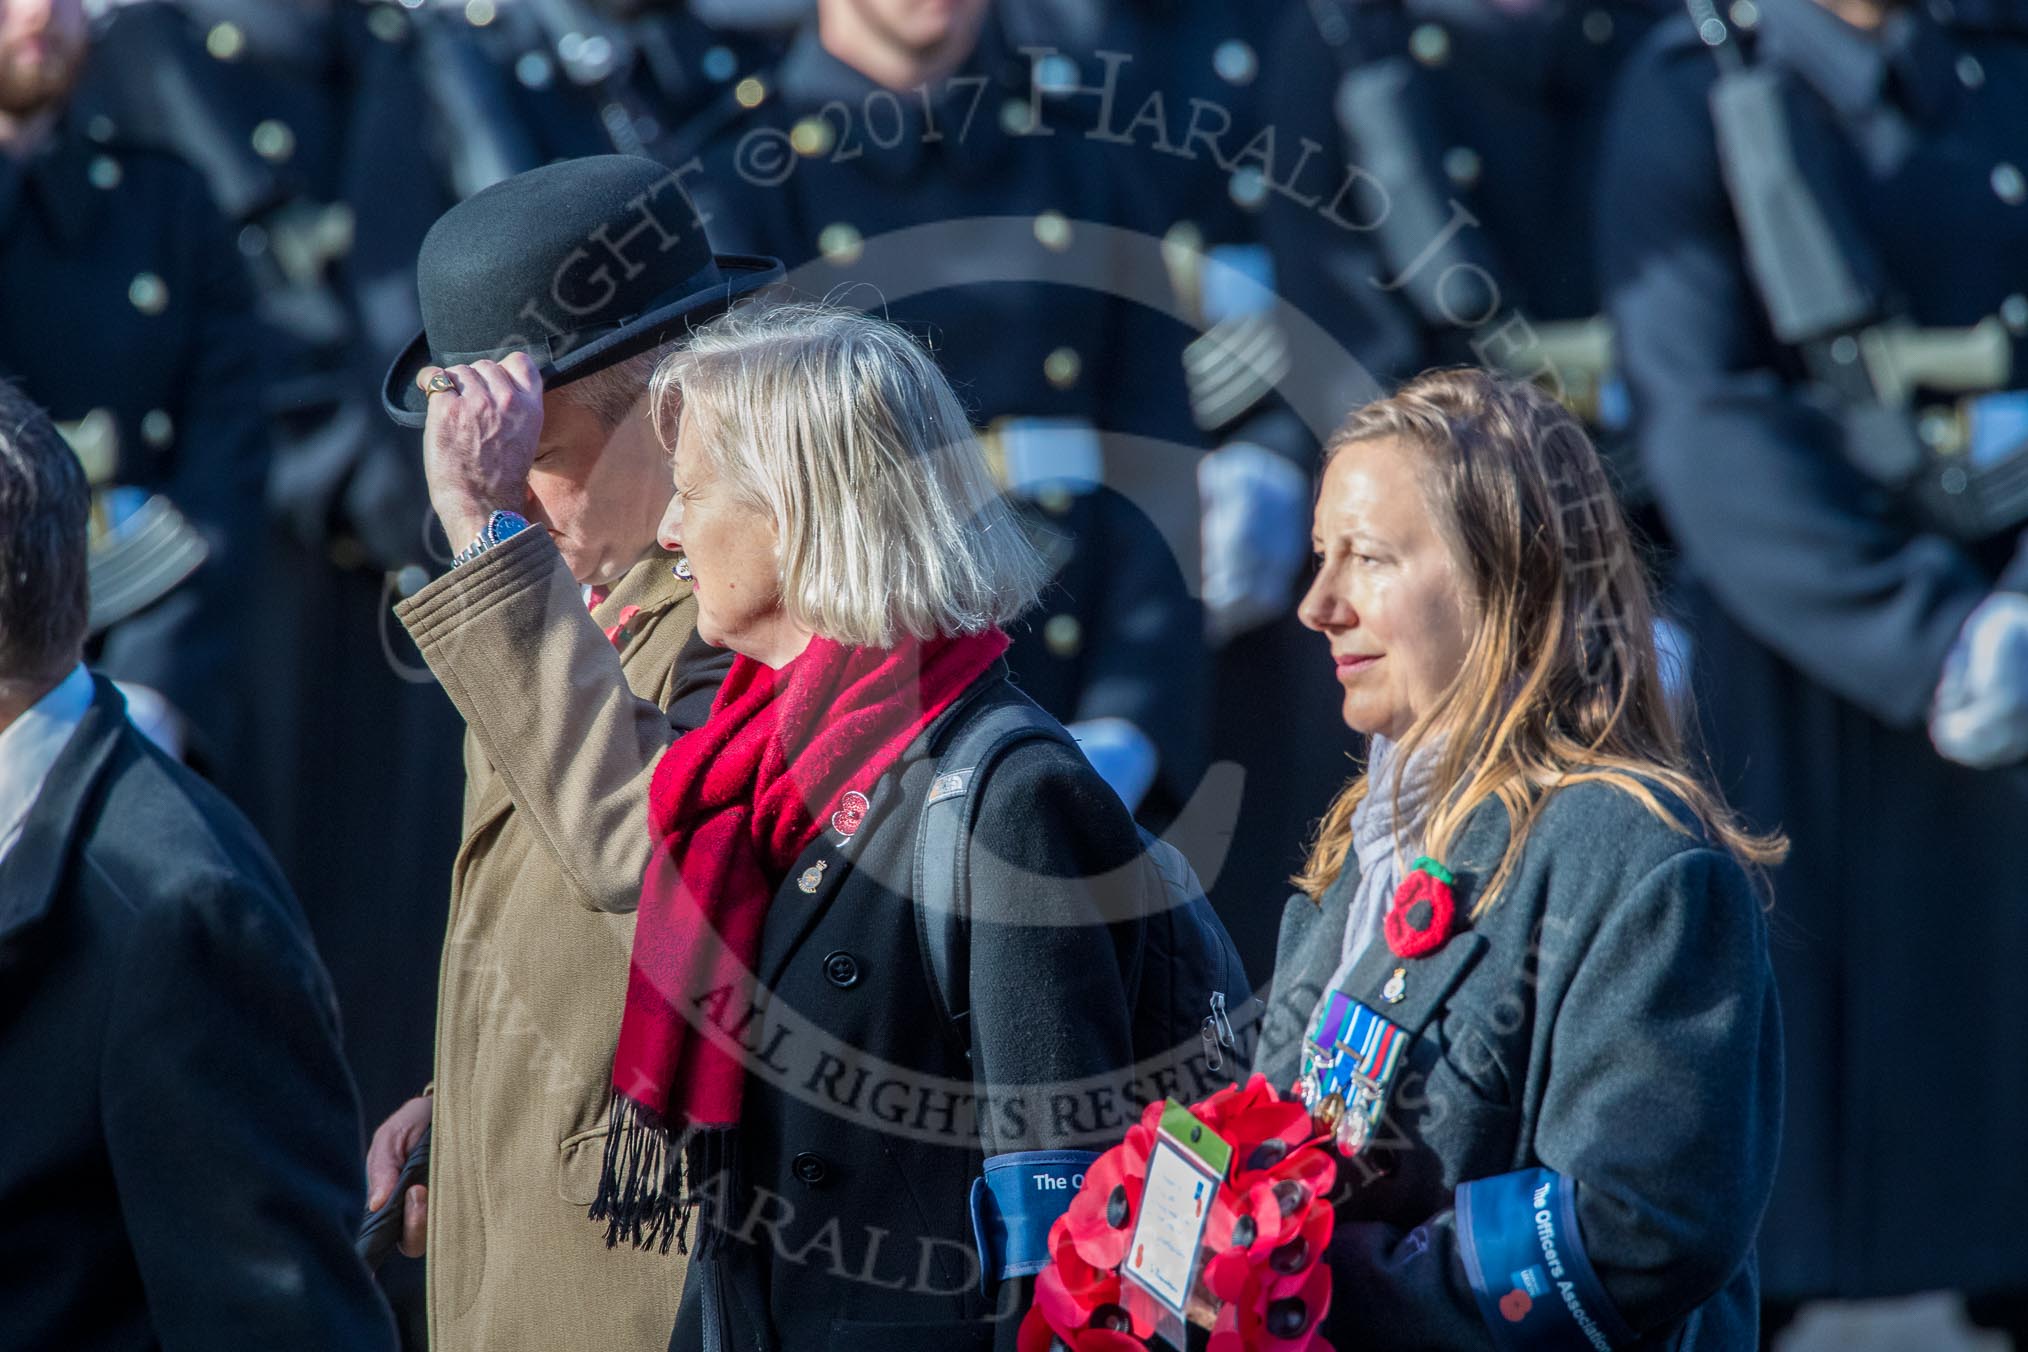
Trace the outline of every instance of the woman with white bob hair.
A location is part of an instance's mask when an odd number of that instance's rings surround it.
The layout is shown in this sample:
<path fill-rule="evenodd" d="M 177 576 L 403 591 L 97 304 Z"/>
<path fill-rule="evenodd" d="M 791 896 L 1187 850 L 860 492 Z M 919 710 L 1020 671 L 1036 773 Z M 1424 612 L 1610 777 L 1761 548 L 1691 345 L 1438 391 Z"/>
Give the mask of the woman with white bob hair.
<path fill-rule="evenodd" d="M 1131 1064 L 1130 969 L 1140 954 L 1147 869 L 1130 814 L 1065 736 L 1027 736 L 978 766 L 977 783 L 939 775 L 938 752 L 996 706 L 1025 701 L 1006 681 L 1002 628 L 1035 601 L 1042 566 L 992 480 L 964 413 L 931 356 L 899 328 L 855 312 L 807 303 L 737 310 L 702 329 L 658 371 L 650 393 L 677 487 L 660 535 L 695 584 L 702 638 L 738 654 L 706 724 L 673 744 L 653 775 L 649 823 L 659 845 L 645 880 L 615 1072 L 616 1106 L 596 1216 L 634 1245 L 687 1243 L 694 1258 L 672 1348 L 1009 1348 L 1023 1308 L 1049 1222 L 1069 1202 L 1071 1178 L 1127 1125 L 1129 1105 L 1046 1088 L 1106 1080 Z M 947 988 L 926 955 L 943 922 L 915 903 L 919 824 L 932 799 L 959 794 L 970 809 L 966 949 Z"/>

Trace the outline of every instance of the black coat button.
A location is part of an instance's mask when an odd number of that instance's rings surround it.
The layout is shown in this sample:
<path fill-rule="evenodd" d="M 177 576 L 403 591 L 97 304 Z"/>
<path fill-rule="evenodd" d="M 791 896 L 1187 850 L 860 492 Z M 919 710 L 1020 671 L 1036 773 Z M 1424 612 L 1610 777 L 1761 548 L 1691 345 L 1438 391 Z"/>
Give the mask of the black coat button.
<path fill-rule="evenodd" d="M 799 1181 L 812 1187 L 822 1186 L 830 1177 L 830 1164 L 821 1156 L 811 1152 L 801 1152 L 794 1156 L 791 1166 L 792 1172 Z"/>
<path fill-rule="evenodd" d="M 841 989 L 848 989 L 858 984 L 861 974 L 857 959 L 850 953 L 841 950 L 830 953 L 824 960 L 824 969 L 826 977 L 833 985 Z"/>

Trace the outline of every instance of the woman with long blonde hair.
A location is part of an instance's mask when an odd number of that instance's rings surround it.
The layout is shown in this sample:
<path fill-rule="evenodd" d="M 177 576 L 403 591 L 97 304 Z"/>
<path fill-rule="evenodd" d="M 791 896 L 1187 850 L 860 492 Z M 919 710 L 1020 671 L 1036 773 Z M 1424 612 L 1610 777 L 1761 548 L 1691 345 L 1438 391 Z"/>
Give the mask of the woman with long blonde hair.
<path fill-rule="evenodd" d="M 1331 437 L 1314 520 L 1318 573 L 1299 615 L 1328 641 L 1348 725 L 1370 738 L 1367 764 L 1326 812 L 1282 925 L 1271 1007 L 1255 1063 L 1280 1085 L 1296 1084 L 1347 1154 L 1332 1255 L 1336 1286 L 1323 1331 L 1342 1346 L 1679 1347 L 1752 1348 L 1756 1341 L 1754 1237 L 1771 1185 L 1780 1118 L 1779 1028 L 1757 872 L 1783 854 L 1783 842 L 1747 834 L 1691 762 L 1662 686 L 1649 586 L 1599 458 L 1578 423 L 1539 388 L 1472 370 L 1438 370 L 1359 410 Z"/>

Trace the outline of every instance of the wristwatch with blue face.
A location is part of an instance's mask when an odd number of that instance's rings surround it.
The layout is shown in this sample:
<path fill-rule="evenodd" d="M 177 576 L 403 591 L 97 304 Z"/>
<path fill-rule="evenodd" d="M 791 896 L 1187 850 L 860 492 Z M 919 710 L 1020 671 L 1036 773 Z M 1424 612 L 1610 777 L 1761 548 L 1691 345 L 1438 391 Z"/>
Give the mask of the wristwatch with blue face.
<path fill-rule="evenodd" d="M 526 518 L 512 511 L 496 510 L 491 513 L 477 538 L 453 558 L 452 565 L 454 569 L 476 558 L 491 548 L 528 528 L 530 524 Z"/>

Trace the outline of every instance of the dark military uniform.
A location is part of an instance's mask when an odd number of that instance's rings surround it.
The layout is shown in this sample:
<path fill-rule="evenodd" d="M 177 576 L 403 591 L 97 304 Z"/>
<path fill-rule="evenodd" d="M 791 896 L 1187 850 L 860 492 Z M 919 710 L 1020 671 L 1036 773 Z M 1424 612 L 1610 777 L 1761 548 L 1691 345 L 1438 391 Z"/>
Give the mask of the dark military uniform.
<path fill-rule="evenodd" d="M 1717 152 L 1709 97 L 1719 68 L 1685 22 L 1668 25 L 1628 70 L 1603 168 L 1600 231 L 1605 286 L 1633 393 L 1644 458 L 1691 577 L 1702 707 L 1723 788 L 1758 826 L 1786 828 L 1795 850 L 1776 878 L 1775 939 L 1790 1065 L 1782 1170 L 1760 1250 L 1770 1297 L 1881 1296 L 1943 1287 L 1992 1293 L 2028 1288 L 2020 1068 L 2028 1059 L 2028 995 L 2014 959 L 2028 944 L 2028 772 L 1966 770 L 1939 757 L 1923 729 L 1946 653 L 2016 547 L 2011 530 L 1984 541 L 1948 539 L 1851 467 L 1838 410 L 1808 384 L 1800 354 L 1773 339 L 1766 300 L 1752 282 Z M 1863 34 L 1805 0 L 1761 0 L 1752 65 L 1772 72 L 1833 202 L 1857 224 L 1904 318 L 1920 326 L 2012 325 L 2012 384 L 2023 383 L 2028 303 L 2028 24 L 1982 7 L 1896 10 L 1877 35 Z"/>
<path fill-rule="evenodd" d="M 1045 122 L 1067 150 L 1097 165 L 1123 189 L 1134 229 L 1163 243 L 1175 305 L 1194 330 L 1183 355 L 1191 418 L 1207 446 L 1253 446 L 1293 461 L 1303 478 L 1311 472 L 1317 439 L 1275 389 L 1289 373 L 1288 340 L 1275 321 L 1275 274 L 1260 231 L 1268 193 L 1261 171 L 1267 74 L 1262 67 L 1281 9 L 1215 0 L 1125 0 L 1097 5 L 1062 0 L 1006 0 L 1000 7 L 1014 45 L 1033 61 Z M 1260 900 L 1279 895 L 1301 860 L 1305 824 L 1344 778 L 1352 736 L 1338 733 L 1340 691 L 1319 646 L 1292 615 L 1301 578 L 1293 578 L 1282 615 L 1226 638 L 1210 655 L 1210 756 L 1246 771 L 1236 803 L 1220 805 L 1218 826 L 1230 835 L 1215 871 L 1199 858 L 1211 896 L 1256 980 L 1265 980 L 1274 957 L 1274 914 Z M 1171 473 L 1146 492 L 1177 520 L 1199 519 L 1206 508 L 1196 476 Z M 1306 558 L 1307 500 L 1300 500 L 1285 523 L 1257 523 L 1255 530 L 1289 529 L 1291 557 Z M 1320 433 L 1343 409 L 1317 414 Z M 1218 285 L 1235 274 L 1246 282 Z"/>
<path fill-rule="evenodd" d="M 258 540 L 266 450 L 259 411 L 259 343 L 244 273 L 197 174 L 178 160 L 111 140 L 96 142 L 74 120 L 60 126 L 51 141 L 22 161 L 0 159 L 0 368 L 60 422 L 78 422 L 100 409 L 113 429 L 104 476 L 111 483 L 166 496 L 200 534 L 209 554 L 181 586 L 103 634 L 91 658 L 109 676 L 154 687 L 189 721 L 191 754 L 215 771 L 230 773 L 243 731 L 235 686 L 242 677 L 243 609 L 237 595 Z"/>
<path fill-rule="evenodd" d="M 1266 116 L 1278 129 L 1280 162 L 1270 176 L 1265 227 L 1284 294 L 1350 355 L 1318 402 L 1352 407 L 1375 382 L 1384 388 L 1434 364 L 1480 363 L 1535 377 L 1553 364 L 1565 395 L 1597 428 L 1623 422 L 1616 390 L 1601 387 L 1606 346 L 1598 315 L 1590 214 L 1597 153 L 1613 77 L 1662 8 L 1655 0 L 1559 0 L 1522 12 L 1469 0 L 1420 0 L 1375 5 L 1316 0 L 1287 15 L 1273 50 Z"/>
<path fill-rule="evenodd" d="M 363 6 L 331 11 L 225 3 L 125 6 L 97 36 L 75 107 L 84 122 L 171 148 L 197 166 L 237 245 L 227 263 L 254 280 L 269 379 L 237 392 L 244 417 L 265 421 L 275 448 L 261 520 L 233 591 L 233 609 L 259 633 L 229 691 L 256 738 L 231 784 L 294 884 L 330 969 L 345 1021 L 345 1048 L 372 1124 L 428 1082 L 437 949 L 460 808 L 459 719 L 438 690 L 404 677 L 426 669 L 388 612 L 393 570 L 425 559 L 427 506 L 417 439 L 390 426 L 377 408 L 378 383 L 393 352 L 415 332 L 412 268 L 421 236 L 445 199 L 414 129 L 423 104 L 404 50 L 369 33 Z M 404 193 L 382 192 L 383 174 L 405 183 Z"/>
<path fill-rule="evenodd" d="M 1034 125 L 1027 67 L 992 22 L 967 66 L 928 90 L 889 92 L 826 52 L 809 25 L 773 72 L 747 80 L 697 130 L 695 169 L 683 176 L 717 248 L 782 256 L 799 291 L 876 309 L 928 341 L 1017 487 L 1030 490 L 1037 536 L 1061 568 L 1040 613 L 1016 632 L 1012 664 L 1023 687 L 1065 722 L 1116 715 L 1140 727 L 1160 751 L 1154 811 L 1175 807 L 1194 790 L 1202 757 L 1202 621 L 1174 555 L 1193 548 L 1190 524 L 1180 522 L 1165 541 L 1127 494 L 1088 488 L 1124 478 L 1122 467 L 1173 459 L 1175 478 L 1188 482 L 1192 444 L 1179 357 L 1186 330 L 1121 294 L 1163 294 L 1157 250 L 1126 260 L 1102 226 L 1131 219 L 1111 184 L 1069 136 L 1024 135 Z"/>

